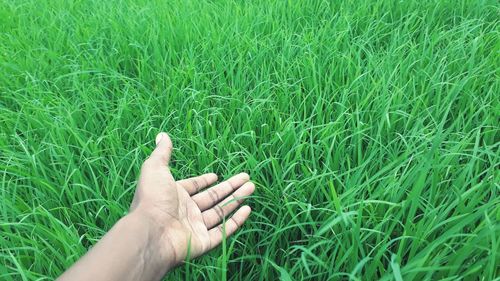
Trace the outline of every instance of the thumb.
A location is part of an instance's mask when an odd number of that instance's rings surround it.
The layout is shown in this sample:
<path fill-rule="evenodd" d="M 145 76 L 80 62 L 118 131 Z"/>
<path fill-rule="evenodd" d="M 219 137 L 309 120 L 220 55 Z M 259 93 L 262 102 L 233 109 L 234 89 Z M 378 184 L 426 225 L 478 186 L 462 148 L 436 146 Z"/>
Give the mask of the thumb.
<path fill-rule="evenodd" d="M 170 160 L 173 147 L 172 142 L 168 134 L 164 132 L 162 132 L 157 135 L 155 140 L 156 144 L 156 147 L 152 153 L 150 158 L 153 160 L 157 161 L 161 164 L 166 166 L 168 165 Z"/>

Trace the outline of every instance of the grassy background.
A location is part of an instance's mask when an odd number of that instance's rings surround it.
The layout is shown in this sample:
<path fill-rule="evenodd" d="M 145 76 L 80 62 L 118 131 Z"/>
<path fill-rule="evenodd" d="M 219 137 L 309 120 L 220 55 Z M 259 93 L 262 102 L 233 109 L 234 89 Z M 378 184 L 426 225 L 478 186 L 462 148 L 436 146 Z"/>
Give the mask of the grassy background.
<path fill-rule="evenodd" d="M 154 137 L 161 129 L 170 133 L 176 146 L 173 167 L 177 179 L 214 170 L 223 178 L 240 171 L 249 171 L 258 188 L 250 203 L 255 211 L 247 225 L 224 246 L 168 275 L 167 280 L 199 279 L 208 280 L 424 280 L 428 279 L 467 280 L 492 280 L 499 276 L 500 217 L 499 182 L 499 6 L 497 1 L 263 1 L 166 1 L 126 0 L 98 1 L 36 0 L 18 1 L 0 0 L 0 278 L 6 280 L 50 280 L 68 267 L 107 231 L 128 209 L 140 166 L 154 145 Z"/>

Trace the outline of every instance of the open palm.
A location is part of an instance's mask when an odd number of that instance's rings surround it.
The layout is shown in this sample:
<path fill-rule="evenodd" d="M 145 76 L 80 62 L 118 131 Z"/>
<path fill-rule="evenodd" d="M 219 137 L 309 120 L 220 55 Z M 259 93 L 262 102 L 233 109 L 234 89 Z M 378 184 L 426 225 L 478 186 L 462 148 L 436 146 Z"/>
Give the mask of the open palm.
<path fill-rule="evenodd" d="M 217 181 L 217 175 L 212 173 L 177 181 L 173 177 L 168 167 L 172 150 L 172 143 L 167 133 L 160 133 L 156 139 L 157 146 L 150 156 L 144 163 L 142 167 L 138 185 L 131 207 L 131 211 L 138 211 L 146 213 L 159 228 L 158 236 L 164 249 L 159 249 L 166 254 L 173 252 L 177 263 L 182 261 L 189 253 L 190 257 L 197 257 L 220 244 L 223 238 L 232 234 L 241 226 L 248 217 L 251 211 L 250 207 L 246 206 L 241 207 L 228 219 L 223 223 L 225 217 L 235 210 L 241 204 L 245 197 L 251 195 L 256 187 L 249 180 L 249 175 L 245 173 L 238 174 L 210 188 L 207 188 Z"/>

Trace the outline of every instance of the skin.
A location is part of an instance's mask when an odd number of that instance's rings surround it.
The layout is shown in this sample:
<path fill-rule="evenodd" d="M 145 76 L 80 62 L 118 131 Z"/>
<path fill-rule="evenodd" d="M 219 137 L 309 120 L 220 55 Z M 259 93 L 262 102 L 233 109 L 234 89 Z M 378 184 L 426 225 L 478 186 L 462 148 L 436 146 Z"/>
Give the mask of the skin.
<path fill-rule="evenodd" d="M 252 211 L 249 206 L 239 207 L 244 198 L 252 194 L 255 188 L 254 184 L 249 181 L 249 175 L 245 173 L 238 174 L 221 183 L 210 187 L 217 182 L 217 175 L 211 173 L 191 178 L 176 181 L 170 172 L 169 165 L 173 147 L 170 137 L 165 133 L 160 133 L 156 138 L 156 148 L 142 166 L 138 184 L 130 209 L 130 213 L 118 221 L 112 228 L 90 251 L 59 277 L 59 280 L 161 280 L 168 271 L 189 257 L 195 258 L 218 246 L 224 238 L 231 235 L 242 226 Z M 236 210 L 232 216 L 227 216 Z"/>

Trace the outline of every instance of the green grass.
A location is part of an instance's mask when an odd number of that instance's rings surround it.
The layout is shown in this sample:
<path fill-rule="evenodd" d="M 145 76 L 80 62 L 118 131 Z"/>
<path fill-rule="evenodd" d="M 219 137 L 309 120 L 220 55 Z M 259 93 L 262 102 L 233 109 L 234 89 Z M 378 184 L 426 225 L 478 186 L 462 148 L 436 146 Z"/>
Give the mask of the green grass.
<path fill-rule="evenodd" d="M 0 0 L 0 280 L 51 280 L 81 256 L 128 210 L 141 163 L 153 149 L 156 132 L 169 131 L 175 146 L 173 173 L 178 178 L 214 171 L 224 178 L 240 171 L 249 171 L 258 188 L 250 202 L 254 212 L 243 228 L 222 247 L 170 273 L 166 280 L 225 280 L 492 280 L 499 277 L 500 219 L 500 157 L 499 6 L 497 1 L 436 0 L 430 1 L 196 1 L 124 0 L 102 1 L 32 0 L 18 1 Z"/>

